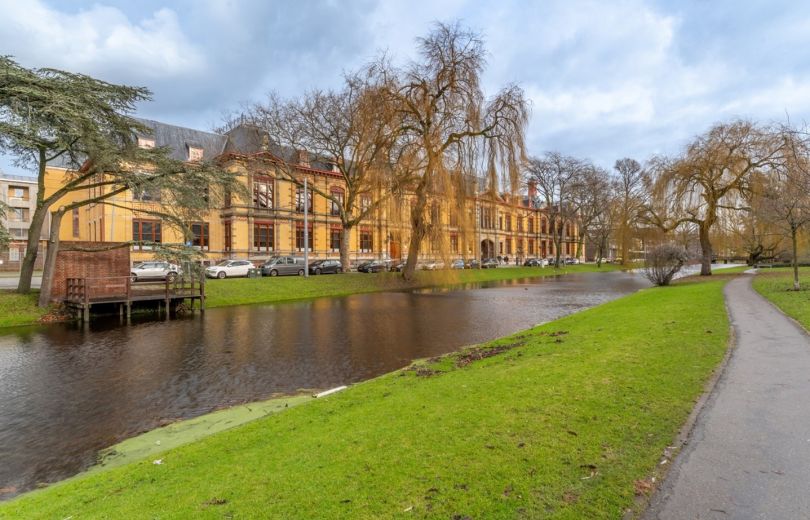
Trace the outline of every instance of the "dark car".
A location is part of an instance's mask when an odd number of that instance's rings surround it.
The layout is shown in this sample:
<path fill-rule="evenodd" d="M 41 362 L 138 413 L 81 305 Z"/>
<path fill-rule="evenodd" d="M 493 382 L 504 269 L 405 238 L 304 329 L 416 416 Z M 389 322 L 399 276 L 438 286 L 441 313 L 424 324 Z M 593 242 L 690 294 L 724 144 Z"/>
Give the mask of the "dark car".
<path fill-rule="evenodd" d="M 358 272 L 372 273 L 376 273 L 386 271 L 388 270 L 389 263 L 385 261 L 381 260 L 376 260 L 367 263 L 361 264 L 358 268 Z"/>
<path fill-rule="evenodd" d="M 465 267 L 465 262 L 461 259 L 457 259 L 452 262 L 450 266 L 451 269 L 464 269 Z"/>
<path fill-rule="evenodd" d="M 390 270 L 396 272 L 401 272 L 404 270 L 406 263 L 405 261 L 395 262 L 391 267 Z"/>
<path fill-rule="evenodd" d="M 530 258 L 525 261 L 523 265 L 527 267 L 543 267 L 544 263 L 543 260 L 536 258 Z"/>
<path fill-rule="evenodd" d="M 261 267 L 262 276 L 272 276 L 295 275 L 304 276 L 304 261 L 302 258 L 290 257 L 276 256 L 265 262 Z"/>
<path fill-rule="evenodd" d="M 465 262 L 464 267 L 466 269 L 476 269 L 481 268 L 481 263 L 476 259 L 472 259 Z"/>
<path fill-rule="evenodd" d="M 485 269 L 490 268 L 497 268 L 499 264 L 498 260 L 494 258 L 487 258 L 482 260 L 481 264 L 481 268 Z"/>
<path fill-rule="evenodd" d="M 343 272 L 341 264 L 339 260 L 316 260 L 309 264 L 309 270 L 310 274 L 320 275 L 321 274 L 339 274 Z"/>

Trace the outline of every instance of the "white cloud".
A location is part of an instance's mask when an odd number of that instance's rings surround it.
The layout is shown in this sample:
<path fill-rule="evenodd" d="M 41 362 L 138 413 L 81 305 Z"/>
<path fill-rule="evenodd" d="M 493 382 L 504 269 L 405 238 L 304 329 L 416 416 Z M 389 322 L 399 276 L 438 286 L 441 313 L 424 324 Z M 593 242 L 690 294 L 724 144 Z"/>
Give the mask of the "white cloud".
<path fill-rule="evenodd" d="M 199 74 L 205 67 L 204 55 L 184 36 L 174 12 L 166 7 L 133 24 L 119 9 L 99 5 L 67 14 L 49 7 L 38 0 L 19 2 L 12 0 L 0 0 L 0 48 L 8 49 L 25 65 L 45 66 L 98 75 L 107 79 L 112 76 L 119 80 L 133 78 L 140 84 L 155 78 L 178 77 Z"/>

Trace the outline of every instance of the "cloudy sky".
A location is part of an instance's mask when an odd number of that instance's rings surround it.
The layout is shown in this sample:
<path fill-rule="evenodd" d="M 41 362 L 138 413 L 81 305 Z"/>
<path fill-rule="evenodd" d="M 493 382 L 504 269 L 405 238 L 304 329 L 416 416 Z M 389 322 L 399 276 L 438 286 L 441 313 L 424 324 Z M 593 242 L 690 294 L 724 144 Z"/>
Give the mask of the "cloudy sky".
<path fill-rule="evenodd" d="M 293 96 L 310 88 L 336 86 L 343 71 L 358 67 L 385 49 L 401 63 L 413 57 L 414 39 L 426 33 L 433 21 L 460 21 L 483 34 L 490 54 L 484 84 L 490 94 L 509 81 L 522 85 L 533 103 L 528 145 L 533 155 L 552 149 L 588 158 L 608 168 L 618 157 L 646 158 L 655 153 L 674 153 L 693 135 L 715 122 L 734 117 L 747 117 L 763 121 L 790 119 L 802 122 L 810 117 L 810 2 L 777 0 L 611 1 L 549 1 L 379 0 L 299 0 L 295 2 L 251 0 L 194 0 L 171 2 L 119 0 L 72 1 L 40 0 L 0 0 L 0 53 L 12 55 L 24 66 L 60 68 L 85 73 L 113 82 L 146 86 L 153 91 L 154 100 L 139 107 L 140 116 L 208 130 L 242 103 L 262 98 L 270 89 Z M 7 160 L 0 159 L 0 168 L 14 173 Z"/>

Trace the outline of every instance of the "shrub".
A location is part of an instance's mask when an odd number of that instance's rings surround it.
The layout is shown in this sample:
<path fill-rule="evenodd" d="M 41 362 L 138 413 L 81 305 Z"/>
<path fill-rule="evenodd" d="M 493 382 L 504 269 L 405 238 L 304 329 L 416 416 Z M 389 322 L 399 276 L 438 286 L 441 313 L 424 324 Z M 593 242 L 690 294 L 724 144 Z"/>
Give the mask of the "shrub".
<path fill-rule="evenodd" d="M 664 286 L 669 285 L 673 277 L 682 267 L 688 259 L 688 255 L 685 249 L 681 246 L 670 244 L 666 244 L 657 246 L 648 251 L 644 271 L 645 276 L 654 284 L 660 286 Z"/>

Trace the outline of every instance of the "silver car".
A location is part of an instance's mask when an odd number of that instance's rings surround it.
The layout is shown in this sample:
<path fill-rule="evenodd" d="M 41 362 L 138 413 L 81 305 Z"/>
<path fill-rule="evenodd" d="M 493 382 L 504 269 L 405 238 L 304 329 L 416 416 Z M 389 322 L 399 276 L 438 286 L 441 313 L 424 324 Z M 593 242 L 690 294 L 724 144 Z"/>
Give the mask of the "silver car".
<path fill-rule="evenodd" d="M 271 258 L 261 266 L 262 276 L 298 275 L 301 276 L 305 275 L 304 259 L 284 256 L 278 256 Z"/>
<path fill-rule="evenodd" d="M 173 281 L 176 277 L 183 273 L 179 266 L 168 262 L 158 261 L 151 261 L 138 264 L 131 268 L 131 281 L 136 282 L 142 280 L 164 280 Z"/>

